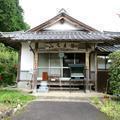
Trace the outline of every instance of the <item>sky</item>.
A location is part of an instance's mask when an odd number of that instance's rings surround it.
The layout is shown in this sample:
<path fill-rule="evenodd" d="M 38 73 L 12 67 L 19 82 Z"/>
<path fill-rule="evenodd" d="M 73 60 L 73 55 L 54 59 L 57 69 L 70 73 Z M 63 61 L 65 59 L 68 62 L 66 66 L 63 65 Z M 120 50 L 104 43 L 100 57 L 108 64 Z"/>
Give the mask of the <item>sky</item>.
<path fill-rule="evenodd" d="M 20 0 L 20 4 L 24 11 L 24 19 L 31 27 L 32 28 L 44 22 L 57 15 L 60 9 L 64 8 L 70 16 L 71 16 L 88 25 L 98 30 L 103 31 L 119 31 L 120 33 L 120 17 L 117 15 L 120 14 L 120 0 Z"/>

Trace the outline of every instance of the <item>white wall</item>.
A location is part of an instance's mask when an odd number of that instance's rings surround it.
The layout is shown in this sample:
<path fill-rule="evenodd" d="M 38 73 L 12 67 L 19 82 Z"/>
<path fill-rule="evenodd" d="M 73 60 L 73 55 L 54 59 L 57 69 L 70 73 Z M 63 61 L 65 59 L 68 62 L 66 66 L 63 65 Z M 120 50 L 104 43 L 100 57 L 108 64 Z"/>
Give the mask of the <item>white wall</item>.
<path fill-rule="evenodd" d="M 26 70 L 31 71 L 29 70 L 33 69 L 33 65 L 34 61 L 32 60 L 34 60 L 34 56 L 32 52 L 31 50 L 30 52 L 29 44 L 27 42 L 23 42 L 22 44 L 21 53 L 21 63 L 20 70 L 23 71 L 25 70 L 26 72 Z M 34 44 L 31 45 L 34 47 Z"/>
<path fill-rule="evenodd" d="M 79 29 L 75 27 L 67 22 L 66 22 L 62 24 L 58 22 L 58 23 L 55 24 L 48 28 L 46 29 L 49 30 L 77 30 Z"/>

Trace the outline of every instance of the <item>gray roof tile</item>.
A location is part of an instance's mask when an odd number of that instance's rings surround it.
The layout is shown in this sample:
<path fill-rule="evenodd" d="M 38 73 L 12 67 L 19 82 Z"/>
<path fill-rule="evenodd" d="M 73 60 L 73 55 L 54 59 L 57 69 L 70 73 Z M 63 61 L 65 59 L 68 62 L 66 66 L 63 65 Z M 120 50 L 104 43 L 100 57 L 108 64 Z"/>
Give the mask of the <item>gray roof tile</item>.
<path fill-rule="evenodd" d="M 116 38 L 120 38 L 120 32 L 114 32 L 108 31 L 104 31 L 104 34 L 111 37 Z"/>
<path fill-rule="evenodd" d="M 116 46 L 114 45 L 112 46 L 97 46 L 98 50 L 100 50 L 102 52 L 112 52 L 120 50 L 120 46 Z"/>
<path fill-rule="evenodd" d="M 21 40 L 27 41 L 25 40 L 40 40 L 38 41 L 47 40 L 45 41 L 51 40 L 55 41 L 59 40 L 58 41 L 66 40 L 70 41 L 68 40 L 75 41 L 73 40 L 77 41 L 75 40 L 80 41 L 88 41 L 92 40 L 90 41 L 103 40 L 112 40 L 112 38 L 107 35 L 103 34 L 105 33 L 99 32 L 88 32 L 90 33 L 79 31 L 43 31 L 38 33 L 28 32 L 15 32 L 7 33 L 3 33 L 4 37 L 11 37 L 13 41 L 14 40 L 20 41 Z"/>

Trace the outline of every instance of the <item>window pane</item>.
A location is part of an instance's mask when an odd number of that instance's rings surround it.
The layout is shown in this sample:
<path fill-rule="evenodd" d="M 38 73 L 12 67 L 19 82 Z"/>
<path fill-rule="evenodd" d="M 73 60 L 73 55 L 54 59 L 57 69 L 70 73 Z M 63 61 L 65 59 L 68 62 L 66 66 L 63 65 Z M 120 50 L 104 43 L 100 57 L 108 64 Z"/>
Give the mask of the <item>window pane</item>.
<path fill-rule="evenodd" d="M 85 54 L 81 53 L 76 53 L 75 56 L 75 64 L 84 64 L 85 62 Z"/>
<path fill-rule="evenodd" d="M 105 56 L 97 56 L 98 64 L 98 69 L 105 69 Z"/>
<path fill-rule="evenodd" d="M 70 69 L 68 68 L 64 68 L 63 71 L 63 77 L 70 77 Z"/>
<path fill-rule="evenodd" d="M 39 61 L 38 62 L 39 66 L 38 73 L 38 77 L 42 77 L 42 73 L 44 72 L 48 72 L 49 62 L 49 54 L 47 53 L 40 53 L 39 56 Z"/>
<path fill-rule="evenodd" d="M 106 69 L 109 69 L 110 65 L 109 58 L 110 57 L 106 56 Z"/>
<path fill-rule="evenodd" d="M 59 76 L 60 78 L 61 74 L 61 69 L 59 68 L 50 68 L 49 71 L 49 75 L 52 76 Z"/>
<path fill-rule="evenodd" d="M 54 53 L 50 54 L 50 67 L 60 67 L 60 58 L 58 53 Z"/>
<path fill-rule="evenodd" d="M 47 53 L 40 53 L 39 56 L 39 67 L 49 67 L 49 54 Z"/>
<path fill-rule="evenodd" d="M 64 67 L 68 67 L 69 64 L 74 64 L 74 54 L 66 53 L 63 59 L 63 65 Z"/>

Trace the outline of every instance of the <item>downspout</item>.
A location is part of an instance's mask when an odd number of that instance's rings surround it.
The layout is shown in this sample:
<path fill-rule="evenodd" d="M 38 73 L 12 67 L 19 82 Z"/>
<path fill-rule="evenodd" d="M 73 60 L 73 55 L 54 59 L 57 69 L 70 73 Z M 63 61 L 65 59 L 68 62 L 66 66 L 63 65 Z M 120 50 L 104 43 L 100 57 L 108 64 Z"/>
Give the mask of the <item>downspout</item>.
<path fill-rule="evenodd" d="M 31 41 L 28 41 L 29 47 L 33 54 L 35 55 L 35 52 L 31 45 Z"/>

